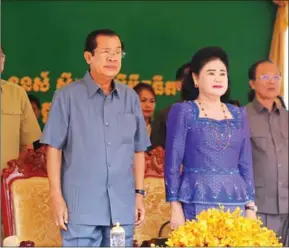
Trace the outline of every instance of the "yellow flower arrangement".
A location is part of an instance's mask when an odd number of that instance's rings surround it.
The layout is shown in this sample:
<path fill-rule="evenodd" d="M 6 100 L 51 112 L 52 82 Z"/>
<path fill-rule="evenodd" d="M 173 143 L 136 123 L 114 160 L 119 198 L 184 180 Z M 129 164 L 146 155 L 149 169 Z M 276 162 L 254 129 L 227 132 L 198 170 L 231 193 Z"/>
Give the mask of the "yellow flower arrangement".
<path fill-rule="evenodd" d="M 196 220 L 188 221 L 182 226 L 170 233 L 166 244 L 171 247 L 184 247 L 189 246 L 193 247 L 200 246 L 198 247 L 211 246 L 225 246 L 229 247 L 240 246 L 275 246 L 282 247 L 282 245 L 274 232 L 265 227 L 263 227 L 260 219 L 257 220 L 246 218 L 240 215 L 242 211 L 239 207 L 233 212 L 227 210 L 226 212 L 222 206 L 220 209 L 214 208 L 203 211 L 197 216 Z"/>

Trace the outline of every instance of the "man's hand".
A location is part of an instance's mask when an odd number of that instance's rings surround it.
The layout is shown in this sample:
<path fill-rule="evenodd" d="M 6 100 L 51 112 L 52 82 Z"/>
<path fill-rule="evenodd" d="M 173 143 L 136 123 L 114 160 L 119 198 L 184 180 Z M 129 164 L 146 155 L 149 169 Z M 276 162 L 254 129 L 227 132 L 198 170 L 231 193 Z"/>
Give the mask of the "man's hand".
<path fill-rule="evenodd" d="M 137 226 L 141 224 L 144 220 L 145 216 L 144 199 L 144 196 L 140 195 L 141 194 L 136 194 L 136 198 L 135 219 L 135 225 Z"/>
<path fill-rule="evenodd" d="M 63 196 L 60 194 L 51 194 L 51 200 L 53 213 L 56 226 L 57 226 L 64 230 L 67 230 L 66 224 L 68 224 L 68 211 L 66 203 L 64 200 Z"/>

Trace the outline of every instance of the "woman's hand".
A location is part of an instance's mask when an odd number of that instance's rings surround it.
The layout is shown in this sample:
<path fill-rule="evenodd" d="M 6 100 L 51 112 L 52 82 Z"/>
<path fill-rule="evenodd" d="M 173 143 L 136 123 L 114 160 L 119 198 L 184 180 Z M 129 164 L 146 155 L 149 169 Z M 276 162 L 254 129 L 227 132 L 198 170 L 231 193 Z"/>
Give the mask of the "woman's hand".
<path fill-rule="evenodd" d="M 185 223 L 185 219 L 184 214 L 181 203 L 179 202 L 171 202 L 171 211 L 170 228 L 172 229 L 176 229 L 180 226 L 184 225 Z"/>
<path fill-rule="evenodd" d="M 245 212 L 245 217 L 248 218 L 253 219 L 257 219 L 257 208 L 254 202 L 253 201 L 248 203 L 247 204 L 247 205 L 245 206 L 250 207 L 254 209 L 246 209 Z"/>
<path fill-rule="evenodd" d="M 245 217 L 251 219 L 257 219 L 257 216 L 255 211 L 250 210 L 246 210 L 245 213 Z"/>

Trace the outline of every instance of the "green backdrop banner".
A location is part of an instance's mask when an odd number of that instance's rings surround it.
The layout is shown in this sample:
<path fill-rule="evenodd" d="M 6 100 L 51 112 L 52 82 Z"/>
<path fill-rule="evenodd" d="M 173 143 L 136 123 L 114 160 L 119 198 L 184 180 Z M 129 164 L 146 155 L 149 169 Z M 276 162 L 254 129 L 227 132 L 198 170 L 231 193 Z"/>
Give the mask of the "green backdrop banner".
<path fill-rule="evenodd" d="M 228 52 L 231 66 L 230 71 L 232 83 L 232 98 L 237 99 L 244 105 L 247 101 L 248 82 L 247 72 L 250 65 L 254 62 L 268 57 L 273 25 L 276 13 L 276 8 L 271 0 L 263 1 L 16 1 L 2 0 L 1 24 L 2 28 L 1 33 L 2 42 L 6 55 L 6 61 L 5 70 L 2 78 L 18 84 L 25 88 L 29 94 L 33 94 L 39 98 L 42 104 L 42 123 L 46 122 L 51 100 L 55 90 L 72 81 L 83 76 L 87 68 L 83 56 L 84 40 L 90 31 L 100 28 L 110 28 L 119 33 L 124 42 L 126 54 L 121 72 L 116 78 L 132 87 L 139 81 L 146 81 L 152 84 L 157 94 L 157 110 L 166 106 L 178 99 L 179 95 L 175 88 L 175 73 L 178 67 L 191 59 L 192 54 L 200 48 L 209 45 L 220 46 Z"/>

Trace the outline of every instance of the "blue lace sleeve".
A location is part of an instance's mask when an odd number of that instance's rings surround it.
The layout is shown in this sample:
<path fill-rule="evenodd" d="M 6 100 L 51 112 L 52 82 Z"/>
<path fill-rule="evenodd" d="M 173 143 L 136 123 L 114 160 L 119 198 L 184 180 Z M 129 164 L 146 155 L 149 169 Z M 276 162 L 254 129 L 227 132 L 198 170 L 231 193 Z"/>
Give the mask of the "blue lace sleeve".
<path fill-rule="evenodd" d="M 248 123 L 247 114 L 245 107 L 242 107 L 241 110 L 242 114 L 243 130 L 243 140 L 240 152 L 239 161 L 239 168 L 240 174 L 243 178 L 245 182 L 247 187 L 247 191 L 249 194 L 249 200 L 254 202 L 255 198 L 255 190 L 253 172 L 253 167 L 252 150 L 250 138 L 250 132 Z"/>
<path fill-rule="evenodd" d="M 175 103 L 171 108 L 168 116 L 167 125 L 166 141 L 165 150 L 165 169 L 164 173 L 166 193 L 166 200 L 169 202 L 174 201 L 178 201 L 178 193 L 180 185 L 180 169 L 183 162 L 185 147 L 187 131 L 187 124 L 188 104 L 184 103 Z"/>

